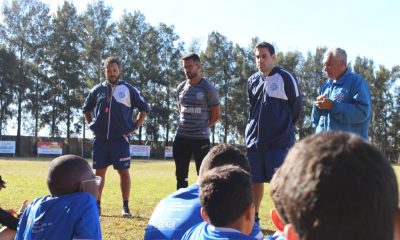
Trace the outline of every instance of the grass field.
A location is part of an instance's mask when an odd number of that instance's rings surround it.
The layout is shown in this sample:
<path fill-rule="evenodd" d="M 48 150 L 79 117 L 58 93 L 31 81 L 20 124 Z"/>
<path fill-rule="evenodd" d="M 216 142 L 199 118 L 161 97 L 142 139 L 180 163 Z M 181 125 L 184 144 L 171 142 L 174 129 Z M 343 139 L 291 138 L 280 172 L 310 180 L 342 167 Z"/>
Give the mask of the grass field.
<path fill-rule="evenodd" d="M 130 206 L 134 217 L 129 219 L 120 217 L 121 208 L 122 204 L 119 186 L 119 177 L 116 171 L 111 168 L 108 170 L 105 187 L 103 192 L 101 225 L 103 238 L 108 240 L 127 239 L 143 239 L 144 233 L 144 229 L 153 210 L 159 200 L 175 191 L 175 178 L 174 173 L 175 169 L 173 161 L 132 160 L 130 172 L 132 179 L 132 184 Z M 48 194 L 46 183 L 46 175 L 48 166 L 50 159 L 40 159 L 0 158 L 0 174 L 7 183 L 7 187 L 0 192 L 0 205 L 3 209 L 18 208 L 24 199 L 31 200 L 39 196 Z M 261 216 L 261 226 L 264 233 L 268 234 L 275 230 L 269 220 L 268 213 L 272 206 L 272 202 L 268 196 L 268 185 L 266 185 L 264 198 L 261 207 L 260 218 Z M 190 171 L 189 184 L 194 183 L 197 179 L 193 162 Z M 400 176 L 400 167 L 394 166 L 397 176 Z"/>

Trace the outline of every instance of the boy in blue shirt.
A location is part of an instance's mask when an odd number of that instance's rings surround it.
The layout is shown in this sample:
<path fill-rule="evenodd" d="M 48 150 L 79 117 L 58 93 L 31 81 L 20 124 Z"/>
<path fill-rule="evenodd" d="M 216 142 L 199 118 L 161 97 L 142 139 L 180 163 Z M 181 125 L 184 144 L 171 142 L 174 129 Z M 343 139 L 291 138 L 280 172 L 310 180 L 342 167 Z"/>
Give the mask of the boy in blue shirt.
<path fill-rule="evenodd" d="M 246 171 L 250 171 L 250 167 L 247 158 L 240 150 L 233 146 L 228 144 L 219 144 L 211 149 L 205 157 L 202 162 L 200 169 L 198 182 L 186 188 L 182 188 L 169 196 L 161 200 L 155 209 L 151 216 L 148 224 L 145 230 L 144 240 L 163 239 L 180 239 L 187 230 L 193 226 L 203 221 L 200 212 L 201 206 L 199 196 L 199 185 L 198 183 L 203 174 L 216 167 L 230 164 L 238 166 Z M 260 230 L 259 225 L 255 225 L 251 234 L 259 239 L 263 239 L 263 235 Z"/>
<path fill-rule="evenodd" d="M 249 236 L 253 227 L 255 212 L 254 203 L 251 185 L 250 174 L 246 171 L 236 166 L 226 165 L 225 166 L 214 168 L 203 175 L 200 180 L 200 189 L 201 215 L 205 221 L 189 229 L 182 238 L 182 240 L 193 240 L 202 239 L 207 240 L 230 239 L 257 239 Z"/>
<path fill-rule="evenodd" d="M 279 170 L 280 177 L 285 185 L 278 190 L 287 220 L 284 227 L 284 232 L 288 240 L 309 240 L 313 239 L 334 240 L 352 240 L 356 239 L 371 240 L 394 240 L 394 230 L 399 226 L 399 211 L 398 206 L 399 200 L 396 176 L 390 163 L 376 147 L 354 134 L 341 132 L 326 132 L 308 137 L 302 140 L 293 147 Z"/>
<path fill-rule="evenodd" d="M 99 221 L 96 199 L 98 192 L 98 185 L 102 179 L 95 176 L 91 169 L 90 165 L 81 157 L 73 155 L 66 155 L 55 158 L 50 164 L 47 179 L 47 185 L 51 195 L 37 198 L 29 205 L 23 214 L 19 223 L 15 240 L 55 239 L 59 240 L 84 239 L 101 239 L 101 231 Z"/>

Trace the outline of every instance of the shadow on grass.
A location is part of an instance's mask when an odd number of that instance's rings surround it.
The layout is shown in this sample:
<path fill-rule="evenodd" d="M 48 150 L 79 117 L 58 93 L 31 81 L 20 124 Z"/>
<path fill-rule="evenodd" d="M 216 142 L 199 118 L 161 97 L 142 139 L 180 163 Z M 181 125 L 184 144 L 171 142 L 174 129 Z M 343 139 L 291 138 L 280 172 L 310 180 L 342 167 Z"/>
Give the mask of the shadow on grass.
<path fill-rule="evenodd" d="M 135 215 L 131 217 L 123 217 L 120 215 L 103 215 L 103 214 L 99 217 L 103 218 L 118 219 L 129 219 L 141 221 L 148 221 L 149 219 L 148 217 L 144 217 Z"/>
<path fill-rule="evenodd" d="M 262 233 L 263 231 L 264 236 L 272 236 L 275 232 L 275 231 L 267 229 L 261 229 Z"/>

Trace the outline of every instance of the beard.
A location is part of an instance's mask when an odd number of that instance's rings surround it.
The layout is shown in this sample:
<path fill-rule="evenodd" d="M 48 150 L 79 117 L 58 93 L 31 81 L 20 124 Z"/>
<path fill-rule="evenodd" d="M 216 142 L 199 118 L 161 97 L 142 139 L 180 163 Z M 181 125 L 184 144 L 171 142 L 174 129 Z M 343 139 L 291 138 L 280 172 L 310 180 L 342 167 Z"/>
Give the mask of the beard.
<path fill-rule="evenodd" d="M 191 80 L 192 79 L 194 78 L 199 74 L 195 73 L 191 73 L 187 75 L 186 74 L 187 79 Z"/>
<path fill-rule="evenodd" d="M 110 76 L 107 78 L 107 82 L 111 84 L 111 85 L 115 85 L 118 81 L 120 76 Z"/>

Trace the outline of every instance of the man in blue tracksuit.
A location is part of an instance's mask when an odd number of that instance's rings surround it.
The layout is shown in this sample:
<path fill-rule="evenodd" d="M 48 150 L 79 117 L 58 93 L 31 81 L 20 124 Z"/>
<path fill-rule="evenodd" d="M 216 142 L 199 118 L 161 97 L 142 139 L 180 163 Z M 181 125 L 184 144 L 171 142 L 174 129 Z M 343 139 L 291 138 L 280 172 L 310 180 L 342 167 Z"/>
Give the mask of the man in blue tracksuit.
<path fill-rule="evenodd" d="M 316 133 L 323 131 L 346 131 L 355 133 L 367 140 L 368 140 L 368 129 L 371 117 L 371 98 L 369 89 L 365 80 L 360 76 L 351 72 L 347 67 L 347 53 L 342 49 L 336 48 L 326 51 L 323 62 L 323 68 L 330 80 L 324 83 L 314 104 L 312 114 L 312 124 L 316 129 Z"/>
<path fill-rule="evenodd" d="M 276 169 L 281 165 L 289 149 L 295 143 L 294 125 L 300 114 L 302 103 L 300 91 L 296 78 L 287 71 L 279 67 L 275 66 L 276 57 L 274 48 L 270 43 L 262 42 L 255 47 L 255 54 L 257 66 L 259 71 L 251 76 L 248 80 L 248 94 L 250 106 L 250 110 L 249 119 L 246 128 L 246 142 L 248 158 L 250 162 L 256 213 L 256 221 L 257 223 L 259 209 L 264 190 L 264 182 L 269 182 Z"/>
<path fill-rule="evenodd" d="M 140 128 L 149 110 L 148 104 L 144 100 L 139 91 L 131 85 L 119 79 L 121 71 L 121 66 L 119 60 L 114 57 L 110 57 L 105 60 L 104 67 L 104 73 L 106 81 L 95 86 L 90 92 L 85 101 L 83 110 L 86 121 L 95 135 L 93 143 L 93 168 L 96 169 L 96 175 L 101 176 L 103 180 L 99 188 L 99 195 L 97 201 L 100 214 L 100 204 L 107 166 L 112 165 L 117 170 L 120 176 L 121 182 L 120 186 L 123 200 L 122 217 L 130 217 L 131 215 L 128 205 L 130 192 L 130 177 L 129 173 L 130 163 L 129 138 L 130 134 Z M 133 121 L 133 112 L 136 107 L 140 111 L 134 123 Z M 92 119 L 92 111 L 94 115 L 94 119 Z"/>

